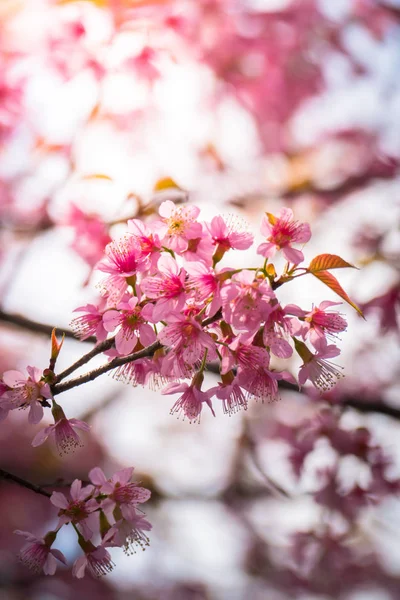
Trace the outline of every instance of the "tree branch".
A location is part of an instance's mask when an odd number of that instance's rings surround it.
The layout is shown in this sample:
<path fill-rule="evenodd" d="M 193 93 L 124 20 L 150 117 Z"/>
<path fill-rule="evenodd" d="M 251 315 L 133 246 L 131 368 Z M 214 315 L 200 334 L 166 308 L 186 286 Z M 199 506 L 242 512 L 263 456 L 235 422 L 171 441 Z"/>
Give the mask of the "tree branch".
<path fill-rule="evenodd" d="M 23 316 L 18 314 L 5 312 L 4 310 L 0 309 L 0 321 L 2 322 L 11 324 L 23 329 L 50 337 L 53 329 L 53 326 L 32 320 Z M 74 332 L 70 330 L 61 328 L 59 326 L 58 330 L 65 334 L 65 337 L 79 341 Z M 93 337 L 82 340 L 91 344 L 97 340 Z"/>
<path fill-rule="evenodd" d="M 0 478 L 12 482 L 28 489 L 34 492 L 50 498 L 52 494 L 48 492 L 41 487 L 34 484 L 4 470 L 0 469 Z"/>
<path fill-rule="evenodd" d="M 68 390 L 86 383 L 95 379 L 101 375 L 117 367 L 133 361 L 153 355 L 157 349 L 161 348 L 161 344 L 158 341 L 144 349 L 126 356 L 114 358 L 108 363 L 81 376 L 62 383 L 56 384 L 52 386 L 52 392 L 54 396 Z"/>
<path fill-rule="evenodd" d="M 115 337 L 112 337 L 98 344 L 90 351 L 84 355 L 69 367 L 56 376 L 56 381 L 59 382 L 76 370 L 88 362 L 94 357 L 99 354 L 113 347 L 115 341 Z"/>

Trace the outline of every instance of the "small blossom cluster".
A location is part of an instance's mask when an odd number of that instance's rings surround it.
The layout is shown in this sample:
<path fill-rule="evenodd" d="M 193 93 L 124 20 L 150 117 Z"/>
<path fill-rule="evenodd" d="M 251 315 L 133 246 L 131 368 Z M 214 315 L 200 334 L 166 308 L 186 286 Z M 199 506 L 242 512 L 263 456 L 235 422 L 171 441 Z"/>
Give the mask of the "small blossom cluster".
<path fill-rule="evenodd" d="M 19 557 L 23 564 L 35 572 L 50 575 L 55 573 L 58 561 L 67 565 L 66 557 L 58 550 L 52 547 L 61 528 L 69 523 L 77 534 L 79 546 L 83 553 L 73 564 L 72 572 L 75 577 L 82 578 L 87 570 L 95 578 L 112 571 L 114 565 L 107 547 L 122 547 L 127 554 L 135 552 L 136 548 L 144 549 L 150 543 L 146 533 L 151 530 L 151 526 L 138 506 L 150 498 L 150 491 L 131 481 L 133 468 L 121 469 L 108 480 L 100 468 L 96 467 L 89 472 L 90 484 L 82 486 L 82 481 L 76 479 L 72 484 L 68 495 L 58 492 L 53 492 L 49 501 L 58 509 L 58 522 L 54 530 L 50 531 L 42 538 L 37 538 L 30 533 L 18 530 L 14 532 L 26 538 L 26 543 L 20 552 Z"/>
<path fill-rule="evenodd" d="M 326 301 L 311 309 L 303 309 L 295 304 L 282 306 L 275 292 L 280 286 L 310 271 L 298 265 L 305 260 L 301 247 L 312 237 L 309 225 L 295 220 L 291 209 L 283 208 L 276 216 L 266 212 L 259 227 L 264 241 L 258 245 L 259 267 L 237 269 L 219 265 L 229 252 L 247 250 L 255 242 L 245 223 L 236 218 L 216 216 L 208 222 L 199 220 L 199 207 L 167 201 L 160 204 L 158 217 L 146 223 L 136 219 L 128 220 L 126 234 L 107 243 L 104 255 L 95 267 L 103 274 L 99 286 L 101 295 L 98 302 L 77 308 L 79 315 L 71 321 L 75 333 L 82 340 L 94 336 L 111 363 L 118 359 L 114 376 L 126 382 L 162 388 L 162 394 L 181 394 L 170 410 L 192 422 L 199 422 L 203 407 L 207 406 L 214 416 L 213 399 L 221 402 L 223 411 L 230 415 L 240 409 L 246 409 L 251 399 L 273 402 L 278 398 L 278 380 L 296 381 L 287 371 L 277 371 L 271 365 L 271 356 L 288 360 L 295 350 L 303 361 L 298 374 L 299 385 L 309 381 L 321 391 L 328 391 L 341 375 L 340 368 L 329 361 L 341 352 L 334 342 L 348 324 L 334 308 L 335 303 Z M 44 371 L 28 366 L 28 377 L 17 371 L 6 371 L 0 381 L 0 417 L 5 418 L 11 409 L 29 408 L 29 422 L 38 424 L 43 416 L 43 407 L 52 407 L 54 422 L 36 435 L 32 444 L 36 446 L 53 436 L 61 455 L 81 445 L 76 429 L 87 431 L 90 426 L 75 419 L 68 419 L 53 397 L 64 374 L 54 374 L 55 362 L 62 346 L 53 335 L 50 367 Z M 204 372 L 210 362 L 218 362 L 221 380 L 208 390 L 204 388 Z M 270 259 L 280 252 L 287 261 L 280 276 Z M 76 367 L 67 370 L 70 374 Z"/>
<path fill-rule="evenodd" d="M 271 368 L 271 355 L 284 359 L 290 358 L 294 348 L 304 360 L 299 375 L 301 385 L 308 380 L 322 390 L 329 389 L 342 373 L 327 360 L 339 354 L 339 349 L 333 344 L 338 334 L 346 329 L 347 323 L 332 307 L 334 303 L 327 301 L 307 311 L 294 304 L 282 306 L 274 290 L 300 274 L 299 264 L 305 259 L 301 248 L 312 237 L 309 225 L 295 220 L 291 210 L 285 207 L 276 215 L 266 213 L 262 220 L 261 231 L 264 241 L 256 247 L 261 263 L 258 268 L 238 269 L 220 265 L 223 258 L 233 251 L 247 250 L 254 242 L 254 236 L 238 218 L 217 216 L 206 222 L 199 220 L 199 208 L 188 205 L 177 205 L 168 199 L 160 205 L 158 218 L 145 223 L 135 219 L 129 220 L 125 235 L 109 243 L 96 269 L 105 274 L 99 285 L 101 296 L 99 303 L 78 307 L 79 315 L 71 322 L 76 333 L 82 340 L 94 335 L 100 343 L 113 335 L 116 346 L 107 352 L 110 357 L 128 357 L 148 347 L 156 347 L 152 355 L 126 361 L 118 367 L 114 377 L 131 383 L 163 387 L 163 394 L 182 394 L 170 410 L 192 421 L 199 421 L 203 406 L 207 405 L 213 413 L 212 398 L 220 399 L 224 412 L 229 414 L 246 407 L 251 398 L 272 401 L 278 397 L 278 379 L 291 378 L 286 371 L 278 372 Z M 211 361 L 219 361 L 221 381 L 209 390 L 203 390 L 203 371 Z M 278 252 L 288 261 L 280 278 L 269 261 Z"/>

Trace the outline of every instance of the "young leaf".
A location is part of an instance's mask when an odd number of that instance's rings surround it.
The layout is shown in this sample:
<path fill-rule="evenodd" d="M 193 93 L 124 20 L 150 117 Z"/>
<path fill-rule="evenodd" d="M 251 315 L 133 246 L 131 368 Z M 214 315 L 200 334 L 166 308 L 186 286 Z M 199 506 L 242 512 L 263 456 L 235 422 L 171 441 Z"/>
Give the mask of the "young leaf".
<path fill-rule="evenodd" d="M 364 316 L 361 310 L 350 298 L 333 275 L 327 271 L 320 270 L 322 271 L 312 272 L 312 274 L 328 287 L 342 298 L 349 304 L 364 318 Z"/>
<path fill-rule="evenodd" d="M 309 272 L 314 274 L 320 271 L 325 271 L 329 269 L 343 268 L 347 267 L 358 268 L 336 255 L 330 254 L 321 254 L 314 257 L 309 266 L 308 269 Z"/>

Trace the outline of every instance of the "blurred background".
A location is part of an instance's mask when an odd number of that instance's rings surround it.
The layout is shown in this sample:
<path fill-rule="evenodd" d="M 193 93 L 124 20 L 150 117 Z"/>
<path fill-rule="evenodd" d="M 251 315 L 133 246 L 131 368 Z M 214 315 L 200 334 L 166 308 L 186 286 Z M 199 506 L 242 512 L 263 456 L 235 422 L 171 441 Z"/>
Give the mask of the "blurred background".
<path fill-rule="evenodd" d="M 171 398 L 153 390 L 129 387 L 107 376 L 62 395 L 66 416 L 87 420 L 93 426 L 80 453 L 60 459 L 50 444 L 32 449 L 33 430 L 24 411 L 17 411 L 0 424 L 0 467 L 53 491 L 100 465 L 109 475 L 120 467 L 134 465 L 137 479 L 153 491 L 145 512 L 153 525 L 150 548 L 130 558 L 114 550 L 115 571 L 102 580 L 73 580 L 69 570 L 59 569 L 54 577 L 34 576 L 16 561 L 21 539 L 12 533 L 17 528 L 41 535 L 54 524 L 56 516 L 45 497 L 0 480 L 0 600 L 65 600 L 85 598 L 125 600 L 391 600 L 400 598 L 400 394 L 399 308 L 400 300 L 400 1 L 391 0 L 0 0 L 0 370 L 48 365 L 51 327 L 68 332 L 57 368 L 64 369 L 92 346 L 74 339 L 69 325 L 76 307 L 97 299 L 96 276 L 91 273 L 111 237 L 123 231 L 126 218 L 151 218 L 164 198 L 197 203 L 205 220 L 216 214 L 235 214 L 248 221 L 257 238 L 262 214 L 289 205 L 298 220 L 310 222 L 314 236 L 305 249 L 306 261 L 323 252 L 338 254 L 361 269 L 336 272 L 341 284 L 365 312 L 365 322 L 347 304 L 339 308 L 350 323 L 340 342 L 345 377 L 333 391 L 322 396 L 311 390 L 282 389 L 279 403 L 255 404 L 229 418 L 216 406 L 217 418 L 205 413 L 199 426 L 170 417 Z M 308 311 L 322 300 L 340 300 L 311 275 L 277 291 L 282 303 L 295 302 Z M 56 543 L 71 562 L 79 554 L 72 531 L 65 527 Z M 240 266 L 257 264 L 256 252 L 228 257 Z M 295 373 L 299 363 L 295 358 L 284 367 Z M 218 380 L 212 372 L 207 375 L 211 387 Z"/>

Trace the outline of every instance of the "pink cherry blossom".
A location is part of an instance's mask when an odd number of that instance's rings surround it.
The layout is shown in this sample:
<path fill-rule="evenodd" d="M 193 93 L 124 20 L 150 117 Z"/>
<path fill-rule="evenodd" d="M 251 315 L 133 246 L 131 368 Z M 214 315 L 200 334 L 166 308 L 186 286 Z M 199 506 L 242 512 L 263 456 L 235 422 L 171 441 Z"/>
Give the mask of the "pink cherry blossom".
<path fill-rule="evenodd" d="M 114 241 L 107 245 L 105 251 L 106 257 L 98 263 L 97 269 L 110 275 L 101 282 L 101 287 L 103 294 L 108 294 L 108 305 L 112 305 L 118 303 L 122 298 L 128 288 L 127 278 L 136 275 L 138 269 L 143 267 L 143 259 L 141 256 L 141 250 L 133 236 L 128 235 L 120 239 Z"/>
<path fill-rule="evenodd" d="M 251 339 L 259 328 L 261 322 L 265 321 L 272 309 L 270 301 L 276 297 L 267 280 L 259 279 L 254 277 L 254 272 L 248 270 L 244 270 L 233 276 L 230 282 L 224 285 L 221 290 L 222 307 L 224 319 L 232 326 L 235 332 L 241 332 L 246 333 L 246 338 Z"/>
<path fill-rule="evenodd" d="M 101 259 L 106 246 L 111 240 L 106 226 L 103 220 L 97 214 L 88 214 L 84 212 L 75 204 L 71 203 L 69 213 L 66 220 L 66 224 L 74 228 L 75 232 L 75 237 L 71 245 L 75 252 L 92 267 Z"/>
<path fill-rule="evenodd" d="M 112 332 L 118 327 L 118 331 L 115 337 L 115 345 L 118 353 L 122 355 L 130 354 L 134 349 L 138 340 L 146 347 L 153 343 L 156 339 L 156 335 L 152 327 L 146 321 L 152 318 L 153 308 L 150 304 L 142 307 L 138 304 L 139 300 L 137 297 L 132 297 L 126 302 L 122 302 L 117 305 L 117 310 L 112 309 L 105 312 L 103 317 L 104 327 L 108 332 Z"/>
<path fill-rule="evenodd" d="M 127 225 L 128 231 L 133 237 L 141 252 L 141 258 L 146 258 L 149 262 L 148 267 L 152 272 L 156 269 L 161 250 L 161 242 L 159 236 L 155 232 L 139 219 L 129 219 Z"/>
<path fill-rule="evenodd" d="M 42 380 L 43 371 L 35 367 L 27 367 L 28 376 L 24 376 L 20 371 L 6 371 L 3 375 L 3 382 L 8 386 L 9 390 L 3 394 L 2 399 L 7 401 L 8 406 L 5 408 L 19 408 L 21 407 L 30 409 L 28 419 L 29 422 L 35 424 L 39 423 L 43 417 L 43 407 L 40 400 L 53 398 L 48 384 Z"/>
<path fill-rule="evenodd" d="M 94 335 L 99 342 L 105 340 L 107 336 L 107 331 L 104 327 L 103 318 L 104 311 L 100 309 L 100 307 L 92 304 L 88 304 L 77 308 L 73 312 L 83 312 L 84 314 L 71 320 L 71 326 L 77 337 L 81 340 L 85 340 L 91 336 Z"/>
<path fill-rule="evenodd" d="M 162 394 L 166 395 L 184 392 L 171 408 L 171 414 L 179 413 L 177 414 L 179 415 L 183 413 L 183 418 L 188 418 L 190 422 L 195 422 L 200 423 L 200 419 L 203 403 L 206 403 L 209 407 L 214 417 L 215 416 L 210 399 L 210 392 L 205 393 L 200 390 L 196 381 L 190 385 L 186 383 L 173 383 L 169 384 L 162 390 Z"/>
<path fill-rule="evenodd" d="M 224 252 L 230 249 L 234 249 L 243 250 L 247 249 L 252 245 L 254 237 L 251 233 L 244 231 L 240 231 L 241 224 L 238 218 L 231 217 L 226 220 L 221 216 L 215 216 L 206 226 L 212 238 L 213 244 L 219 249 Z"/>
<path fill-rule="evenodd" d="M 158 338 L 161 343 L 170 349 L 170 355 L 175 360 L 182 360 L 189 369 L 198 363 L 203 357 L 206 349 L 209 353 L 209 359 L 213 357 L 215 353 L 215 344 L 212 338 L 201 326 L 194 318 L 185 318 L 177 314 L 170 315 L 169 324 L 160 331 Z"/>
<path fill-rule="evenodd" d="M 257 253 L 265 257 L 271 257 L 275 255 L 276 250 L 281 250 L 287 261 L 297 265 L 305 259 L 303 253 L 299 250 L 292 248 L 292 243 L 303 244 L 309 241 L 311 237 L 311 231 L 308 223 L 300 223 L 294 220 L 292 210 L 288 208 L 282 208 L 276 217 L 268 213 L 262 220 L 261 229 L 261 233 L 267 238 L 267 242 L 260 245 L 257 250 Z"/>
<path fill-rule="evenodd" d="M 67 523 L 71 522 L 77 525 L 78 530 L 81 532 L 85 539 L 91 539 L 93 532 L 89 525 L 90 521 L 89 518 L 92 513 L 99 509 L 99 503 L 91 497 L 95 486 L 89 485 L 82 488 L 82 482 L 76 478 L 72 484 L 70 490 L 70 499 L 67 499 L 65 495 L 60 492 L 53 492 L 50 500 L 53 505 L 60 509 L 58 514 L 59 518 L 58 524 L 58 528 Z"/>
<path fill-rule="evenodd" d="M 222 376 L 222 382 L 218 382 L 217 386 L 209 389 L 208 394 L 209 392 L 210 397 L 215 394 L 222 402 L 223 410 L 224 414 L 229 414 L 229 416 L 237 412 L 241 409 L 247 410 L 247 400 L 244 392 L 238 381 L 238 377 L 233 375 L 233 371 L 229 371 L 228 373 Z"/>
<path fill-rule="evenodd" d="M 68 419 L 63 415 L 56 423 L 45 428 L 38 433 L 34 438 L 32 442 L 32 446 L 36 447 L 44 443 L 50 436 L 54 437 L 57 448 L 60 455 L 66 454 L 71 451 L 75 450 L 83 445 L 78 435 L 74 430 L 79 429 L 86 432 L 90 430 L 90 426 L 86 423 L 74 418 Z"/>
<path fill-rule="evenodd" d="M 309 312 L 304 311 L 295 305 L 289 305 L 287 308 L 289 313 L 296 316 L 300 319 L 300 323 L 293 328 L 294 335 L 301 335 L 305 339 L 309 336 L 311 344 L 316 348 L 320 341 L 326 338 L 337 338 L 337 334 L 346 329 L 347 323 L 345 319 L 336 311 L 327 312 L 331 306 L 335 306 L 342 303 L 328 301 L 324 301 L 319 306 L 314 308 Z"/>
<path fill-rule="evenodd" d="M 185 303 L 185 276 L 186 274 L 184 269 L 180 269 L 176 261 L 170 255 L 162 255 L 158 261 L 158 275 L 153 277 L 147 277 L 141 283 L 141 289 L 149 298 L 156 300 L 153 313 L 153 319 L 155 323 L 161 320 L 168 316 L 168 313 L 174 310 L 181 310 Z"/>
<path fill-rule="evenodd" d="M 115 533 L 112 539 L 112 544 L 123 548 L 124 552 L 128 555 L 135 553 L 135 547 L 139 547 L 145 550 L 145 546 L 149 546 L 149 537 L 143 532 L 152 530 L 152 526 L 140 513 L 136 513 L 128 520 L 123 518 L 118 520 L 113 526 Z"/>
<path fill-rule="evenodd" d="M 56 536 L 55 532 L 50 532 L 44 539 L 37 538 L 28 532 L 16 530 L 15 533 L 26 538 L 27 542 L 20 551 L 19 556 L 22 563 L 35 573 L 40 573 L 43 569 L 44 575 L 54 575 L 57 566 L 56 559 L 64 564 L 68 564 L 63 554 L 58 549 L 51 549 L 51 546 L 54 541 Z"/>
<path fill-rule="evenodd" d="M 292 333 L 291 319 L 287 316 L 286 306 L 284 310 L 277 302 L 272 309 L 266 320 L 263 331 L 263 342 L 277 358 L 288 358 L 292 355 L 293 350 L 287 339 Z"/>
<path fill-rule="evenodd" d="M 115 508 L 119 507 L 124 518 L 128 520 L 132 518 L 135 514 L 135 508 L 138 503 L 146 502 L 151 497 L 151 492 L 131 481 L 133 471 L 133 467 L 123 469 L 114 474 L 110 480 L 107 480 L 102 470 L 98 466 L 90 471 L 89 476 L 92 483 L 100 488 L 101 493 L 109 497 L 102 502 L 102 507 L 106 514 L 112 514 Z"/>
<path fill-rule="evenodd" d="M 115 566 L 109 553 L 103 545 L 95 547 L 92 544 L 93 549 L 87 552 L 76 560 L 72 568 L 72 572 L 73 576 L 79 579 L 84 577 L 86 569 L 87 568 L 93 577 L 100 577 L 111 572 Z"/>
<path fill-rule="evenodd" d="M 159 213 L 162 218 L 161 222 L 158 226 L 158 233 L 163 239 L 163 245 L 178 253 L 183 252 L 188 249 L 189 240 L 193 239 L 200 238 L 202 233 L 202 226 L 196 220 L 201 210 L 194 206 L 189 206 L 177 207 L 172 201 L 168 200 L 160 204 Z"/>
<path fill-rule="evenodd" d="M 299 382 L 301 386 L 309 379 L 317 389 L 323 392 L 330 390 L 334 385 L 335 381 L 343 377 L 343 375 L 340 370 L 341 367 L 335 365 L 326 359 L 335 357 L 340 354 L 340 350 L 334 345 L 327 345 L 320 341 L 315 345 L 317 352 L 314 354 L 309 351 L 304 344 L 302 348 L 298 350 L 299 342 L 295 342 L 296 349 L 304 361 L 299 371 Z"/>
<path fill-rule="evenodd" d="M 207 312 L 208 316 L 213 316 L 221 306 L 222 303 L 220 293 L 220 280 L 212 268 L 201 262 L 194 262 L 187 265 L 186 269 L 189 276 L 186 284 L 186 288 L 189 293 L 193 294 L 194 299 L 198 304 L 202 304 L 208 301 L 209 305 Z"/>

